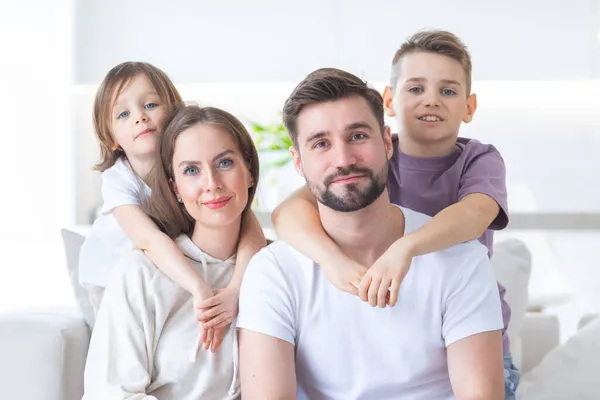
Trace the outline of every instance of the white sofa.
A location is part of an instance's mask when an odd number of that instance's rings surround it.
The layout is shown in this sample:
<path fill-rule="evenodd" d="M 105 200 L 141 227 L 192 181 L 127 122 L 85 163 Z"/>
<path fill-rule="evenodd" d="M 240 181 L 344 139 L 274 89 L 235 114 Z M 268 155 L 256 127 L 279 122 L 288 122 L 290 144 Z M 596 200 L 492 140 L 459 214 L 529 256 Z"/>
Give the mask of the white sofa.
<path fill-rule="evenodd" d="M 83 375 L 90 335 L 88 323 L 92 322 L 85 292 L 77 283 L 77 258 L 83 237 L 64 230 L 65 245 L 71 278 L 81 309 L 31 309 L 0 315 L 0 400 L 70 400 L 81 399 L 83 392 Z M 508 241 L 497 246 L 493 262 L 497 277 L 507 288 L 507 298 L 513 313 L 510 333 L 513 353 L 524 374 L 539 363 L 542 358 L 559 343 L 559 326 L 557 317 L 540 313 L 525 313 L 530 267 L 530 254 L 522 242 Z"/>

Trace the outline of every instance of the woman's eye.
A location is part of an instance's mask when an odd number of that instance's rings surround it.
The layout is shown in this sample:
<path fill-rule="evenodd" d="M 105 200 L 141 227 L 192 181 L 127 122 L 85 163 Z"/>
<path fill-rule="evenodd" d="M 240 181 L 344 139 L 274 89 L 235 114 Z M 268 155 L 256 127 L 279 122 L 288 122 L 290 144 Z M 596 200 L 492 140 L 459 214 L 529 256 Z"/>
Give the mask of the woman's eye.
<path fill-rule="evenodd" d="M 118 119 L 122 119 L 127 117 L 128 115 L 129 117 L 130 112 L 128 111 L 124 111 L 122 112 L 118 115 Z"/>
<path fill-rule="evenodd" d="M 184 174 L 187 175 L 192 176 L 197 175 L 198 171 L 199 172 L 197 168 L 193 167 L 189 167 L 184 170 Z"/>
<path fill-rule="evenodd" d="M 222 168 L 226 168 L 232 165 L 233 163 L 233 161 L 228 159 L 224 159 L 226 160 L 222 160 L 219 164 L 219 167 Z"/>

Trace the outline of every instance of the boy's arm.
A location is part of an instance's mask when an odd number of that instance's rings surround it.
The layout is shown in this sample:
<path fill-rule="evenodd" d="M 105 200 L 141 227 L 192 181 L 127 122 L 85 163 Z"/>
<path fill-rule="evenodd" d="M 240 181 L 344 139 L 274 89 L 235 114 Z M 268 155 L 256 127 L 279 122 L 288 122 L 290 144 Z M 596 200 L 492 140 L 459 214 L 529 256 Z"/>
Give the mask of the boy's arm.
<path fill-rule="evenodd" d="M 201 275 L 197 273 L 171 238 L 160 230 L 147 214 L 138 205 L 125 205 L 114 208 L 113 212 L 116 220 L 125 233 L 132 241 L 135 247 L 144 251 L 155 265 L 166 275 L 187 291 L 195 296 L 199 296 L 205 299 L 213 295 L 212 289 L 204 280 Z"/>
<path fill-rule="evenodd" d="M 289 244 L 320 265 L 323 269 L 328 279 L 338 288 L 352 294 L 357 294 L 357 288 L 362 278 L 366 272 L 366 268 L 347 257 L 325 232 L 321 224 L 316 199 L 306 185 L 297 190 L 279 205 L 272 213 L 272 220 L 278 236 Z"/>
<path fill-rule="evenodd" d="M 444 209 L 437 214 L 427 223 L 420 228 L 406 235 L 394 242 L 369 270 L 359 287 L 359 294 L 362 299 L 368 302 L 373 306 L 385 307 L 386 303 L 392 306 L 396 303 L 400 285 L 410 266 L 414 257 L 442 250 L 454 245 L 479 238 L 487 229 L 497 216 L 500 210 L 498 203 L 489 196 L 479 193 L 473 193 L 466 196 L 460 201 Z M 384 299 L 390 289 L 389 302 Z M 381 285 L 370 285 L 371 282 L 381 282 Z"/>

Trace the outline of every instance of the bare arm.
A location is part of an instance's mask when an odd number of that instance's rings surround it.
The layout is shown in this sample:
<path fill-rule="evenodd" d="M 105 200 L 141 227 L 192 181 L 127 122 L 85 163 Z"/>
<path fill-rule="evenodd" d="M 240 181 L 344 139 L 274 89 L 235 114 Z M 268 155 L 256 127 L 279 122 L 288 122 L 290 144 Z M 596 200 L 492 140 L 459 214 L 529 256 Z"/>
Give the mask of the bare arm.
<path fill-rule="evenodd" d="M 447 351 L 449 373 L 453 391 L 457 400 L 503 400 L 505 397 L 502 352 L 502 340 L 501 331 L 497 330 L 473 335 L 457 341 L 448 346 Z"/>
<path fill-rule="evenodd" d="M 244 215 L 242 223 L 241 235 L 238 247 L 236 265 L 233 276 L 228 286 L 234 288 L 239 291 L 245 270 L 251 259 L 260 249 L 266 246 L 266 240 L 262 228 L 255 215 L 251 210 Z"/>
<path fill-rule="evenodd" d="M 280 204 L 272 213 L 272 220 L 278 236 L 305 255 L 321 265 L 328 279 L 340 289 L 353 294 L 357 294 L 357 288 L 367 269 L 345 256 L 343 252 L 331 239 L 324 230 L 321 224 L 317 206 L 317 200 L 307 187 L 303 186 Z"/>
<path fill-rule="evenodd" d="M 482 236 L 497 216 L 500 209 L 496 201 L 487 195 L 479 193 L 474 193 L 466 196 L 460 201 L 444 209 L 434 216 L 429 222 L 419 229 L 406 235 L 395 243 L 408 249 L 409 254 L 413 257 L 442 250 L 457 244 L 476 239 Z"/>
<path fill-rule="evenodd" d="M 245 400 L 296 400 L 296 381 L 294 351 L 294 346 L 288 342 L 271 336 L 244 329 L 239 329 L 240 368 L 241 390 Z"/>
<path fill-rule="evenodd" d="M 196 272 L 172 239 L 160 230 L 147 214 L 138 205 L 124 205 L 115 208 L 113 212 L 118 223 L 125 233 L 133 242 L 136 247 L 144 251 L 150 259 L 163 273 L 190 293 L 205 298 L 212 295 L 212 290 L 200 275 Z"/>

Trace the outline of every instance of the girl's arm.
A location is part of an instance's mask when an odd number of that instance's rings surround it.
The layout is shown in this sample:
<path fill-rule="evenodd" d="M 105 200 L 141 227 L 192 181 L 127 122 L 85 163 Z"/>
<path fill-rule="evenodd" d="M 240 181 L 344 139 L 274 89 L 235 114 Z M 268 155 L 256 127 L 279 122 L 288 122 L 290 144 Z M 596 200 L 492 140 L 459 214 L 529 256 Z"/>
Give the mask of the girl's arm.
<path fill-rule="evenodd" d="M 272 220 L 278 236 L 320 265 L 328 279 L 337 287 L 342 290 L 357 295 L 357 289 L 366 271 L 365 267 L 346 256 L 340 248 L 335 244 L 325 232 L 321 224 L 317 206 L 317 200 L 307 187 L 303 186 L 291 195 L 275 209 L 272 215 Z"/>
<path fill-rule="evenodd" d="M 200 307 L 203 311 L 199 316 L 199 320 L 204 323 L 204 327 L 218 329 L 223 328 L 232 322 L 237 315 L 238 309 L 239 292 L 244 274 L 247 266 L 254 255 L 267 244 L 262 228 L 253 212 L 249 211 L 243 217 L 234 272 L 231 280 L 226 288 L 218 291 L 216 295 L 202 303 Z"/>
<path fill-rule="evenodd" d="M 213 295 L 212 289 L 191 265 L 172 239 L 160 230 L 147 214 L 138 205 L 124 205 L 115 208 L 113 211 L 115 218 L 120 226 L 136 247 L 144 251 L 155 265 L 168 277 L 194 296 L 205 300 Z"/>

